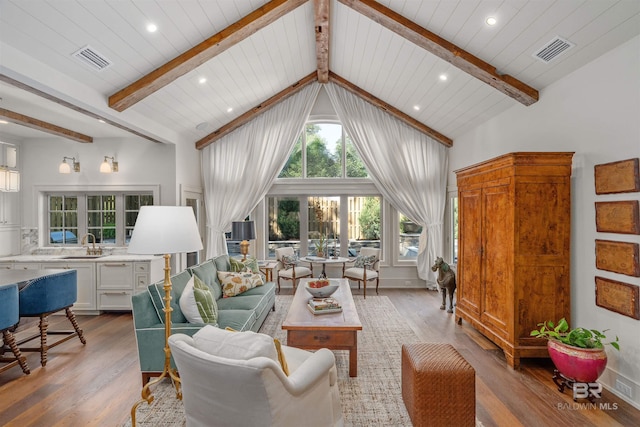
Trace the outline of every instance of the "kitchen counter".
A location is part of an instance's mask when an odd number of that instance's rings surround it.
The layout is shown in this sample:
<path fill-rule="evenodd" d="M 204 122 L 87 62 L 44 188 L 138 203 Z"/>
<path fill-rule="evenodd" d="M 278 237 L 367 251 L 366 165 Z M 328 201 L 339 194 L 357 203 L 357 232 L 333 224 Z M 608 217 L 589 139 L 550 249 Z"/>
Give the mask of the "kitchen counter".
<path fill-rule="evenodd" d="M 56 254 L 54 255 L 40 254 L 34 255 L 16 255 L 0 257 L 0 262 L 43 262 L 59 260 L 63 260 L 77 262 L 101 262 L 105 261 L 110 262 L 124 262 L 147 261 L 162 257 L 163 256 L 146 255 L 118 254 L 98 256 L 79 254 Z"/>

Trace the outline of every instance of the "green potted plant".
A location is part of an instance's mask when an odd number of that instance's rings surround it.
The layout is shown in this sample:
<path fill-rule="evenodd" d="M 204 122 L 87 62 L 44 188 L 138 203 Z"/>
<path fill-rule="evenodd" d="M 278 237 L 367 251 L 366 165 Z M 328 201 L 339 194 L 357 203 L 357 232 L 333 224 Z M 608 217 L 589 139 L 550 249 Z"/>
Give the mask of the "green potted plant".
<path fill-rule="evenodd" d="M 604 346 L 609 345 L 619 351 L 618 337 L 613 341 L 605 342 L 607 330 L 601 331 L 578 327 L 570 330 L 567 320 L 563 318 L 556 322 L 546 321 L 537 325 L 539 329 L 531 330 L 531 337 L 546 338 L 549 354 L 557 369 L 564 377 L 577 382 L 594 382 L 603 373 L 607 363 L 607 356 Z"/>

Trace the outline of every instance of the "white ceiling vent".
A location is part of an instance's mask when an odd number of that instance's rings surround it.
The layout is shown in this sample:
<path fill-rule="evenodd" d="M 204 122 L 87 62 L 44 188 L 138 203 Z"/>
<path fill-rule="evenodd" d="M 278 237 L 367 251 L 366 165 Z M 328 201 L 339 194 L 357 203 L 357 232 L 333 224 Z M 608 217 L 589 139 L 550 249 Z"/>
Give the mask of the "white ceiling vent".
<path fill-rule="evenodd" d="M 93 48 L 91 46 L 87 45 L 72 54 L 76 59 L 88 66 L 97 71 L 101 71 L 112 65 L 112 62 Z"/>
<path fill-rule="evenodd" d="M 557 36 L 541 48 L 535 52 L 532 56 L 545 63 L 549 63 L 550 62 L 569 49 L 575 46 L 575 44 L 569 41 L 558 36 Z"/>

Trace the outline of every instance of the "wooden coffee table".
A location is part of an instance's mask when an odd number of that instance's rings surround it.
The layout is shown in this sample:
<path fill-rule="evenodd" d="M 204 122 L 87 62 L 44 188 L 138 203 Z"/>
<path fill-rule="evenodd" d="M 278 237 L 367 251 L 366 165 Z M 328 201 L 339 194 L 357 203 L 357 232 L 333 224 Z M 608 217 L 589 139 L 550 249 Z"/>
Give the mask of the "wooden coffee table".
<path fill-rule="evenodd" d="M 314 278 L 301 279 L 286 317 L 282 325 L 282 329 L 287 331 L 287 345 L 310 350 L 325 348 L 336 350 L 349 350 L 349 376 L 357 377 L 357 331 L 362 329 L 362 325 L 359 319 L 347 279 L 331 279 L 341 281 L 338 289 L 332 296 L 339 300 L 343 309 L 340 313 L 312 314 L 307 307 L 307 302 L 311 296 L 305 289 L 305 284 Z"/>

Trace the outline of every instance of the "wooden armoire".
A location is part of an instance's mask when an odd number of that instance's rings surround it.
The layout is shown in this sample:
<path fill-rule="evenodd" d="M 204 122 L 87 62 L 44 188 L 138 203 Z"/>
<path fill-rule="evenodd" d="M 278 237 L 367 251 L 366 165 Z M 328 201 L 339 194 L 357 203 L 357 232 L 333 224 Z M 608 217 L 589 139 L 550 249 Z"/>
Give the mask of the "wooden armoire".
<path fill-rule="evenodd" d="M 455 311 L 456 322 L 466 321 L 503 349 L 508 365 L 517 369 L 522 357 L 548 357 L 545 340 L 531 338 L 530 333 L 538 323 L 548 320 L 556 321 L 563 317 L 570 319 L 570 270 L 571 164 L 573 152 L 516 152 L 455 171 L 457 176 L 458 204 L 459 257 L 457 267 L 457 303 Z"/>

